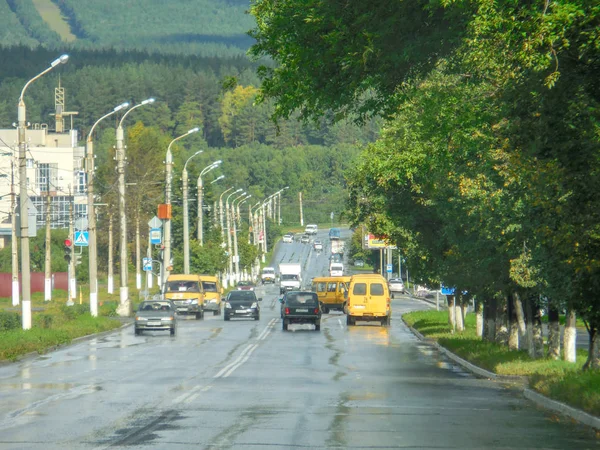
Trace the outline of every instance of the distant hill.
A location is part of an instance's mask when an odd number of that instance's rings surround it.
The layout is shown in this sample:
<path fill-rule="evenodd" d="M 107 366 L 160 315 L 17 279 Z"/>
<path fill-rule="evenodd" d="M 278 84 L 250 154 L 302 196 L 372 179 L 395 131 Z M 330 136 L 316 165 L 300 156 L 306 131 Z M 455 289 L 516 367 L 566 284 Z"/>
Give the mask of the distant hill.
<path fill-rule="evenodd" d="M 254 19 L 246 13 L 251 0 L 0 0 L 0 46 L 24 45 L 32 47 L 40 45 L 51 49 L 62 48 L 134 50 L 175 54 L 194 54 L 206 56 L 237 56 L 245 53 L 253 40 L 246 34 L 254 25 Z"/>

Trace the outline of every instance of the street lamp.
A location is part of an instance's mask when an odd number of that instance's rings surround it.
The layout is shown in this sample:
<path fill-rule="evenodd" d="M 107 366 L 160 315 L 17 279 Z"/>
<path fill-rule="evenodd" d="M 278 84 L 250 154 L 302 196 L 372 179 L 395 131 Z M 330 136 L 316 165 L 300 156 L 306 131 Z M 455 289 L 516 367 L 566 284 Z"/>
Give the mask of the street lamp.
<path fill-rule="evenodd" d="M 199 175 L 197 182 L 197 238 L 201 246 L 203 246 L 203 189 L 202 176 L 214 169 L 220 166 L 222 162 L 221 160 L 217 160 L 202 170 Z M 217 180 L 223 178 L 223 175 L 219 177 L 218 176 Z"/>
<path fill-rule="evenodd" d="M 89 263 L 90 304 L 90 314 L 95 317 L 98 315 L 98 297 L 97 274 L 97 251 L 96 228 L 96 219 L 94 205 L 94 196 L 93 192 L 94 188 L 94 160 L 92 136 L 97 125 L 106 118 L 120 111 L 129 107 L 129 103 L 125 102 L 115 107 L 111 112 L 106 114 L 96 121 L 90 130 L 86 142 L 86 173 L 87 177 L 88 229 Z"/>
<path fill-rule="evenodd" d="M 232 238 L 230 217 L 229 200 L 232 196 L 237 194 L 244 189 L 240 188 L 228 194 L 225 203 L 225 210 L 227 231 L 228 257 L 229 264 L 228 279 L 230 279 L 233 271 L 233 257 L 232 259 L 233 249 Z"/>
<path fill-rule="evenodd" d="M 199 127 L 195 127 L 184 134 L 173 139 L 168 146 L 166 156 L 166 176 L 165 203 L 169 206 L 171 203 L 172 168 L 173 164 L 171 148 L 172 144 L 182 138 L 199 131 Z M 171 219 L 169 214 L 169 218 L 165 219 L 164 230 L 165 235 L 164 240 L 164 246 L 163 263 L 162 268 L 163 272 L 161 278 L 162 282 L 164 283 L 171 269 L 170 265 L 171 257 Z"/>
<path fill-rule="evenodd" d="M 120 232 L 120 304 L 116 312 L 121 316 L 129 316 L 130 312 L 130 306 L 128 296 L 128 263 L 127 240 L 127 224 L 125 194 L 125 157 L 124 136 L 123 123 L 128 114 L 139 107 L 156 102 L 154 98 L 149 98 L 134 106 L 124 113 L 119 122 L 116 132 L 116 155 L 118 178 L 119 204 Z M 136 260 L 140 256 L 136 254 Z"/>
<path fill-rule="evenodd" d="M 234 219 L 237 219 L 237 223 L 241 226 L 241 222 L 240 205 L 245 202 L 250 198 L 253 196 L 250 194 L 249 194 L 243 198 L 238 202 L 237 207 L 237 211 L 235 217 L 234 215 Z"/>
<path fill-rule="evenodd" d="M 289 189 L 289 186 L 287 186 L 285 187 L 279 191 L 278 192 L 278 215 L 278 225 L 281 225 L 281 195 L 282 191 Z"/>
<path fill-rule="evenodd" d="M 233 189 L 235 187 L 231 187 L 222 192 L 219 198 L 219 205 L 220 223 L 222 240 L 224 240 L 224 216 L 223 211 L 224 211 L 223 207 L 223 203 L 222 199 L 223 195 Z"/>
<path fill-rule="evenodd" d="M 188 178 L 187 165 L 191 159 L 204 152 L 201 150 L 196 152 L 187 159 L 184 165 L 182 173 L 183 199 L 183 228 L 184 262 L 184 274 L 189 274 L 189 229 L 188 206 Z"/>
<path fill-rule="evenodd" d="M 69 56 L 65 54 L 54 60 L 49 67 L 28 81 L 22 89 L 18 102 L 18 124 L 17 128 L 18 136 L 19 158 L 19 175 L 20 203 L 19 207 L 21 224 L 21 263 L 22 285 L 22 328 L 26 330 L 30 329 L 32 320 L 31 313 L 31 294 L 30 271 L 30 257 L 29 234 L 28 209 L 29 197 L 27 191 L 27 166 L 26 162 L 27 158 L 26 133 L 26 106 L 24 100 L 24 96 L 27 88 L 35 81 L 58 65 L 67 63 Z"/>

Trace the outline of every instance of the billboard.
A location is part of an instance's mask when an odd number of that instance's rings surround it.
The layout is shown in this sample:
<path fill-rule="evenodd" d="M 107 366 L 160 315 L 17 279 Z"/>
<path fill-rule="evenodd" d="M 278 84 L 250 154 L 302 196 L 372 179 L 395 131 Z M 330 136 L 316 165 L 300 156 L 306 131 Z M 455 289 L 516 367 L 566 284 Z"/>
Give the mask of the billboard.
<path fill-rule="evenodd" d="M 398 248 L 394 245 L 390 245 L 386 237 L 378 236 L 369 233 L 365 233 L 364 240 L 365 248 L 372 249 L 381 249 L 385 248 L 390 249 L 395 249 Z"/>

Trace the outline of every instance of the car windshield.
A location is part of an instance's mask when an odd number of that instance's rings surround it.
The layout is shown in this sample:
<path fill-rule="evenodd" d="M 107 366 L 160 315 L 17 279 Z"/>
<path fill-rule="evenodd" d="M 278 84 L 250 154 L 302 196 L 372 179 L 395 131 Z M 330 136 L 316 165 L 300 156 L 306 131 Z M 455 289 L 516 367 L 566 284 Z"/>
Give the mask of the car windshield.
<path fill-rule="evenodd" d="M 167 281 L 167 292 L 200 292 L 199 285 L 198 281 L 176 280 L 178 281 Z"/>
<path fill-rule="evenodd" d="M 217 286 L 215 282 L 202 281 L 202 285 L 204 292 L 217 292 Z"/>
<path fill-rule="evenodd" d="M 137 311 L 170 311 L 172 310 L 170 302 L 159 301 L 161 302 L 153 301 L 147 301 L 141 303 Z"/>
<path fill-rule="evenodd" d="M 318 298 L 316 294 L 312 293 L 291 293 L 286 295 L 285 303 L 289 306 L 316 306 L 318 303 Z"/>
<path fill-rule="evenodd" d="M 263 274 L 273 274 L 275 273 L 274 269 L 263 269 Z"/>
<path fill-rule="evenodd" d="M 293 274 L 282 274 L 280 278 L 281 278 L 282 281 L 291 280 L 298 280 L 298 276 Z"/>
<path fill-rule="evenodd" d="M 228 301 L 254 301 L 256 298 L 255 294 L 251 291 L 233 291 L 228 294 L 227 302 Z"/>
<path fill-rule="evenodd" d="M 253 286 L 253 283 L 252 283 L 248 281 L 240 281 L 239 283 L 238 281 L 238 286 Z"/>

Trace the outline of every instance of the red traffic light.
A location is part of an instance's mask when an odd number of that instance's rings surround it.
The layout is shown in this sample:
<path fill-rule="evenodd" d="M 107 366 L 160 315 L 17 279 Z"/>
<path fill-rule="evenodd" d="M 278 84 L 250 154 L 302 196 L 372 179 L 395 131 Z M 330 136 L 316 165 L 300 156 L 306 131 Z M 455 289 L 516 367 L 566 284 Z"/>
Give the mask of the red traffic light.
<path fill-rule="evenodd" d="M 65 238 L 64 244 L 65 246 L 70 247 L 72 246 L 72 240 L 67 238 L 66 240 Z"/>

